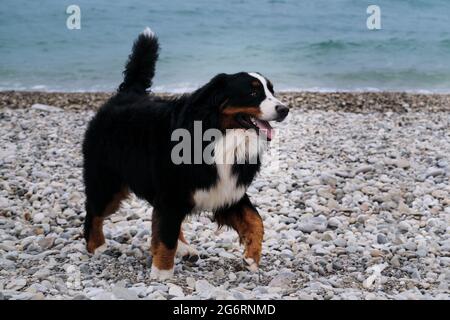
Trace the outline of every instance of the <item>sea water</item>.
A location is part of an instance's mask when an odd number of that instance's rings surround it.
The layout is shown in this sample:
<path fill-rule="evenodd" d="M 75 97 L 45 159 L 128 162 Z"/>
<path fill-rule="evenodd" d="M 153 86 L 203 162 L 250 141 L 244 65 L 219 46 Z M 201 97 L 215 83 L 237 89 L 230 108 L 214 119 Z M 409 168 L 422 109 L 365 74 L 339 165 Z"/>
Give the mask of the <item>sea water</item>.
<path fill-rule="evenodd" d="M 63 91 L 113 91 L 121 81 L 124 64 L 136 35 L 148 25 L 160 36 L 161 49 L 153 91 L 178 92 L 193 90 L 220 72 L 259 71 L 273 81 L 277 90 L 310 90 L 323 91 L 346 90 L 375 90 L 450 92 L 450 0 L 316 0 L 312 1 L 286 0 L 231 0 L 227 1 L 209 0 L 137 0 L 133 1 L 81 0 L 2 0 L 0 6 L 0 89 Z M 66 7 L 75 4 L 80 8 L 80 29 L 68 29 Z M 368 5 L 378 5 L 381 30 L 372 30 L 367 27 Z"/>

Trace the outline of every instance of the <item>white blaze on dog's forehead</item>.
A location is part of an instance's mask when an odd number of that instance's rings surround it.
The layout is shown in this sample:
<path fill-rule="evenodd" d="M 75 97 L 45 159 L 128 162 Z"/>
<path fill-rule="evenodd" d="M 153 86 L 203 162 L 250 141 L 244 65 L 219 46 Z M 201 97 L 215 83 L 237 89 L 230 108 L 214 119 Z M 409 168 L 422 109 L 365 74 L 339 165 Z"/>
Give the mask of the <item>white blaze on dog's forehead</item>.
<path fill-rule="evenodd" d="M 148 27 L 146 27 L 142 32 L 143 35 L 150 38 L 155 36 L 155 33 Z"/>
<path fill-rule="evenodd" d="M 267 80 L 264 77 L 257 73 L 247 73 L 251 76 L 259 80 L 263 86 L 265 93 L 267 99 L 271 100 L 275 100 L 278 102 L 280 101 L 274 97 L 272 93 L 268 88 L 267 84 Z"/>
<path fill-rule="evenodd" d="M 263 86 L 266 98 L 262 101 L 260 105 L 261 113 L 260 119 L 268 121 L 275 120 L 278 116 L 275 106 L 283 104 L 279 100 L 275 98 L 268 88 L 267 85 L 267 81 L 264 77 L 257 73 L 247 73 L 251 76 L 255 78 L 260 81 Z"/>

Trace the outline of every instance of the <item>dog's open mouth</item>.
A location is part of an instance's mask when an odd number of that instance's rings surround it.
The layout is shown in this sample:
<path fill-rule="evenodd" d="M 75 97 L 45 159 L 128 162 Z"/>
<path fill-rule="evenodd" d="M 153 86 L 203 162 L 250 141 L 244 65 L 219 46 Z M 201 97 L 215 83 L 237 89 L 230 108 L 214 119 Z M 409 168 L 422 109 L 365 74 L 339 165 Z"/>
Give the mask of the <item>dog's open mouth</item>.
<path fill-rule="evenodd" d="M 261 132 L 266 136 L 269 141 L 272 140 L 274 130 L 268 121 L 261 120 L 250 116 L 248 115 L 241 114 L 236 117 L 236 119 L 241 126 L 246 129 L 255 129 L 258 133 Z"/>

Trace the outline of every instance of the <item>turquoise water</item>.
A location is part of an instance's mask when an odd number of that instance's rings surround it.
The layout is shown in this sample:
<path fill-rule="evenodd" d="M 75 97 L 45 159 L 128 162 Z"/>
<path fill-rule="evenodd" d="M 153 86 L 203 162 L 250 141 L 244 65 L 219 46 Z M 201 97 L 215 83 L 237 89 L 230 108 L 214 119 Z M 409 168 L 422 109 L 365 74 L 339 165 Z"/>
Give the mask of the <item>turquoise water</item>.
<path fill-rule="evenodd" d="M 204 0 L 198 1 L 176 0 L 141 0 L 116 3 L 104 0 L 44 0 L 38 1 L 2 0 L 0 8 L 0 89 L 67 91 L 84 91 L 113 90 L 120 83 L 123 66 L 134 38 L 145 26 L 149 26 L 159 35 L 162 48 L 154 86 L 155 91 L 179 91 L 190 90 L 205 82 L 218 72 L 258 71 L 272 79 L 277 90 L 396 90 L 450 92 L 450 0 L 343 0 L 325 1 L 266 0 L 230 1 Z M 371 31 L 366 28 L 366 7 L 375 3 L 381 7 L 381 30 Z M 71 4 L 78 4 L 81 9 L 81 30 L 67 30 L 65 9 Z"/>

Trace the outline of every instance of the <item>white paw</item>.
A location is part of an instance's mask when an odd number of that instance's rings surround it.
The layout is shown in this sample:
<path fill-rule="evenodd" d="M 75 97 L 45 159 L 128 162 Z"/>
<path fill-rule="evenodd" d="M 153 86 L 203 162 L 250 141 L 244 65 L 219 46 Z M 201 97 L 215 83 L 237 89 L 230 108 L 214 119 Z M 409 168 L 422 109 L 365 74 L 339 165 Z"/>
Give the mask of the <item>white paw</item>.
<path fill-rule="evenodd" d="M 252 272 L 257 272 L 258 270 L 258 266 L 254 260 L 255 259 L 249 258 L 244 258 L 244 262 L 246 265 L 245 264 L 246 269 Z"/>
<path fill-rule="evenodd" d="M 102 254 L 105 250 L 106 252 L 107 246 L 107 244 L 105 243 L 103 244 L 94 250 L 94 256 Z"/>
<path fill-rule="evenodd" d="M 187 260 L 191 262 L 196 262 L 199 258 L 199 254 L 197 250 L 191 246 L 179 240 L 178 241 L 176 255 L 184 260 Z"/>
<path fill-rule="evenodd" d="M 174 272 L 174 268 L 166 270 L 160 270 L 156 267 L 153 264 L 151 268 L 150 278 L 153 279 L 161 281 L 169 279 L 172 277 Z"/>

